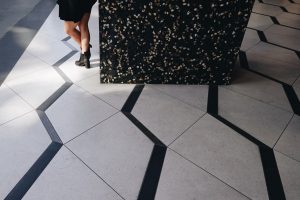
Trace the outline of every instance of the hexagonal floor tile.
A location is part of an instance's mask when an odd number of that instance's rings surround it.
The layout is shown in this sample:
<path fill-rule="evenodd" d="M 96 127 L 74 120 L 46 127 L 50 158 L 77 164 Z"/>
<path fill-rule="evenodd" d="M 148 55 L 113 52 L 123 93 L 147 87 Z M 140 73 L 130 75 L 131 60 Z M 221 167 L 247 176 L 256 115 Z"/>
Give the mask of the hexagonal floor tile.
<path fill-rule="evenodd" d="M 73 154 L 69 150 L 63 146 L 37 180 L 25 195 L 23 199 L 26 200 L 41 200 L 39 199 L 48 200 L 64 200 L 68 199 L 77 200 L 97 200 L 101 199 L 110 200 L 119 200 L 123 199 L 120 197 L 93 172 Z"/>
<path fill-rule="evenodd" d="M 285 130 L 275 147 L 276 150 L 287 155 L 296 160 L 300 162 L 300 137 L 299 133 L 300 127 L 300 117 L 296 115 L 295 114 L 293 118 L 291 121 L 288 126 Z"/>
<path fill-rule="evenodd" d="M 138 194 L 143 180 L 153 147 L 153 143 L 133 124 L 121 113 L 119 113 L 90 130 L 86 134 L 82 135 L 69 143 L 67 143 L 67 146 L 94 171 L 118 192 L 124 198 L 130 200 L 137 199 Z"/>
<path fill-rule="evenodd" d="M 88 93 L 83 90 L 77 86 L 73 86 L 67 90 L 51 107 L 46 110 L 46 114 L 52 123 L 58 134 L 63 142 L 67 142 L 97 124 L 113 115 L 117 110 L 113 108 L 99 99 Z"/>
<path fill-rule="evenodd" d="M 289 12 L 297 14 L 300 14 L 300 5 L 298 4 L 291 3 L 288 5 L 283 6 L 289 11 L 287 12 Z"/>
<path fill-rule="evenodd" d="M 300 194 L 300 163 L 287 157 L 282 154 L 275 151 L 275 154 L 280 175 L 284 190 L 286 198 L 287 199 L 292 200 L 296 200 L 299 198 Z"/>
<path fill-rule="evenodd" d="M 294 53 L 290 52 L 280 54 L 279 51 L 272 53 L 270 48 L 260 44 L 254 48 L 247 52 L 247 56 L 248 62 L 250 69 L 284 82 L 288 84 L 292 84 L 297 78 L 300 74 L 299 60 L 294 60 Z M 289 62 L 285 60 L 290 59 Z M 263 51 L 265 53 L 259 53 Z M 277 54 L 277 58 L 273 58 L 276 56 Z"/>
<path fill-rule="evenodd" d="M 268 29 L 264 32 L 266 37 L 269 42 L 276 44 L 295 50 L 300 51 L 300 30 L 295 29 L 282 26 L 274 24 Z"/>
<path fill-rule="evenodd" d="M 271 16 L 276 16 L 282 13 L 283 12 L 280 7 L 272 5 L 264 4 L 257 1 L 255 1 L 254 6 L 252 10 L 252 12 L 258 13 Z"/>
<path fill-rule="evenodd" d="M 265 30 L 273 24 L 273 23 L 270 17 L 267 16 L 254 13 L 251 13 L 251 14 L 247 27 L 248 27 L 263 31 Z"/>
<path fill-rule="evenodd" d="M 283 48 L 267 43 L 263 42 L 261 42 L 253 48 L 251 50 L 247 51 L 247 55 L 254 54 L 256 54 L 252 56 L 255 56 L 260 59 L 265 57 L 270 59 L 280 61 L 284 63 L 288 63 L 296 66 L 295 69 L 299 69 L 300 63 L 300 61 L 296 53 L 293 51 Z"/>
<path fill-rule="evenodd" d="M 169 147 L 198 165 L 210 173 L 214 175 L 234 188 L 252 199 L 267 199 L 268 195 L 259 150 L 256 145 L 234 131 L 211 116 L 207 114 L 195 124 L 184 134 Z"/>
<path fill-rule="evenodd" d="M 143 91 L 138 100 L 131 113 L 138 119 L 155 135 L 163 142 L 167 145 L 173 141 L 189 127 L 193 124 L 202 116 L 203 116 L 204 112 L 196 108 L 182 102 L 150 87 L 146 86 Z"/>
<path fill-rule="evenodd" d="M 288 99 L 283 88 L 281 84 L 275 82 L 256 74 L 241 68 L 237 68 L 235 71 L 235 79 L 233 79 L 232 84 L 227 86 L 223 86 L 224 88 L 232 90 L 239 93 L 256 99 L 263 102 L 283 109 L 292 113 L 293 111 Z"/>
<path fill-rule="evenodd" d="M 280 24 L 296 28 L 300 29 L 300 16 L 298 15 L 293 14 L 285 12 L 280 15 L 276 17 Z"/>
<path fill-rule="evenodd" d="M 0 100 L 1 104 L 0 109 L 0 125 L 19 116 L 23 115 L 33 110 L 33 108 L 22 99 L 9 88 L 3 84 L 0 87 Z"/>
<path fill-rule="evenodd" d="M 240 193 L 233 189 L 216 178 L 190 162 L 186 160 L 171 150 L 168 150 L 165 158 L 164 163 L 155 198 L 157 200 L 192 199 L 209 199 L 236 200 L 249 199 Z"/>
<path fill-rule="evenodd" d="M 183 102 L 196 107 L 205 112 L 206 112 L 207 108 L 208 89 L 208 85 L 170 85 L 164 84 L 166 85 L 162 85 L 156 84 L 158 85 L 150 85 L 151 88 L 157 89 L 170 96 L 178 99 L 179 100 L 183 101 Z"/>
<path fill-rule="evenodd" d="M 45 63 L 39 59 L 33 56 L 27 52 L 25 51 L 16 64 L 10 72 L 9 74 L 5 80 L 5 82 L 7 82 L 13 79 L 22 77 L 22 76 L 31 74 L 38 71 L 45 69 L 49 69 L 51 66 Z"/>
<path fill-rule="evenodd" d="M 24 76 L 23 77 L 6 82 L 7 85 L 15 91 L 25 100 L 31 105 L 36 108 L 39 106 L 50 96 L 61 86 L 66 82 L 61 78 L 61 76 L 52 68 L 48 68 L 50 69 L 41 70 L 37 72 Z"/>
<path fill-rule="evenodd" d="M 134 84 L 99 84 L 100 78 L 99 72 L 95 75 L 90 77 L 76 83 L 75 84 L 87 91 L 103 100 L 113 106 L 119 110 L 121 110 L 121 109 L 135 86 Z"/>
<path fill-rule="evenodd" d="M 264 3 L 272 4 L 276 5 L 283 6 L 290 3 L 288 0 L 263 0 Z"/>
<path fill-rule="evenodd" d="M 71 52 L 71 49 L 64 44 L 63 42 L 48 35 L 43 32 L 38 32 L 26 50 L 27 51 L 31 54 L 39 58 L 50 65 L 54 64 L 69 53 Z"/>
<path fill-rule="evenodd" d="M 219 114 L 221 116 L 258 139 L 259 140 L 269 146 L 273 147 L 278 139 L 285 128 L 287 124 L 292 117 L 292 113 L 285 111 L 281 109 L 261 102 L 246 96 L 239 94 L 227 89 L 221 87 L 219 90 Z"/>
<path fill-rule="evenodd" d="M 0 126 L 0 155 L 1 159 L 0 166 L 0 175 L 1 179 L 0 184 L 0 199 L 4 199 L 19 181 L 26 173 L 32 165 L 36 162 L 39 157 L 46 149 L 51 142 L 51 140 L 48 134 L 38 116 L 35 111 L 33 111 L 21 117 L 10 122 Z"/>
<path fill-rule="evenodd" d="M 241 48 L 240 48 L 242 51 L 246 51 L 251 48 L 258 44 L 260 41 L 260 39 L 257 33 L 257 31 L 250 29 L 246 29 L 246 30 L 241 46 Z"/>
<path fill-rule="evenodd" d="M 91 60 L 91 67 L 90 69 L 86 69 L 83 65 L 83 67 L 80 67 L 75 65 L 75 61 L 79 59 L 80 55 L 80 53 L 78 52 L 65 62 L 59 66 L 59 67 L 69 79 L 73 82 L 77 82 L 81 80 L 85 79 L 99 73 L 99 62 L 94 62 L 92 58 Z M 99 79 L 97 83 L 99 84 Z"/>

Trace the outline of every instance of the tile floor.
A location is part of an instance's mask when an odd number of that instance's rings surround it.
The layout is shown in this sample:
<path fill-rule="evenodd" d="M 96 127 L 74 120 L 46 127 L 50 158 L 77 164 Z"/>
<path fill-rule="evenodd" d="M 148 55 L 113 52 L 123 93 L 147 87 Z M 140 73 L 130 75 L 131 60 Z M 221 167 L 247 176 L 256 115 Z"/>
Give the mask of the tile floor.
<path fill-rule="evenodd" d="M 99 200 L 138 199 L 175 200 L 256 199 L 260 200 L 275 199 L 298 200 L 300 195 L 300 82 L 300 0 L 260 0 L 255 3 L 237 62 L 232 85 L 216 87 L 212 86 L 154 85 L 139 86 L 123 84 L 106 85 L 99 83 L 98 15 L 97 4 L 93 8 L 90 22 L 92 50 L 92 69 L 87 69 L 74 66 L 74 62 L 79 56 L 78 47 L 63 31 L 63 23 L 57 18 L 59 8 L 55 7 L 11 69 L 0 85 L 0 199 L 18 199 L 37 200 L 46 199 Z"/>

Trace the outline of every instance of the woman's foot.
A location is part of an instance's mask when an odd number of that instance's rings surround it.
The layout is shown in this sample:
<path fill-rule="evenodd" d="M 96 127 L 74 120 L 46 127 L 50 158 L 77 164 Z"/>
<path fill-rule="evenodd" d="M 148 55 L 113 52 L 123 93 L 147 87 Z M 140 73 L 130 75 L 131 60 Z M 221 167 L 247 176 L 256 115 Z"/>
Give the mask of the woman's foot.
<path fill-rule="evenodd" d="M 79 60 L 75 61 L 75 65 L 80 66 L 85 66 L 84 55 L 85 54 L 81 53 L 80 56 Z M 93 45 L 89 44 L 89 48 L 87 52 L 88 52 L 88 57 L 89 59 L 91 55 L 90 54 L 90 48 L 92 48 L 92 46 Z"/>
<path fill-rule="evenodd" d="M 79 60 L 75 61 L 75 65 L 80 66 L 84 66 L 84 54 L 81 53 L 80 56 Z"/>
<path fill-rule="evenodd" d="M 85 51 L 83 55 L 83 60 L 85 68 L 88 68 L 86 69 L 90 68 L 90 60 L 89 60 L 91 56 L 90 51 L 89 49 L 86 53 Z"/>

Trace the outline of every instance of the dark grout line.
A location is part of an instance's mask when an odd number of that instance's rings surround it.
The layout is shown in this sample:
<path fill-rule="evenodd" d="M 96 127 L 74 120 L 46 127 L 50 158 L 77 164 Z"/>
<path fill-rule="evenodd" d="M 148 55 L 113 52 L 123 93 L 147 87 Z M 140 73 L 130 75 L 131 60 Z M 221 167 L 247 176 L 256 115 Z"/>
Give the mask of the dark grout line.
<path fill-rule="evenodd" d="M 283 12 L 289 12 L 285 7 L 281 6 L 279 6 Z"/>
<path fill-rule="evenodd" d="M 65 38 L 60 41 L 63 41 L 65 42 L 71 39 L 71 37 L 70 36 L 66 36 Z"/>
<path fill-rule="evenodd" d="M 299 116 L 300 116 L 300 102 L 295 91 L 292 86 L 284 83 L 282 85 L 286 95 L 293 110 L 293 112 Z"/>
<path fill-rule="evenodd" d="M 214 85 L 209 85 L 208 97 L 207 108 L 207 112 L 212 115 L 217 115 L 218 113 L 218 86 Z"/>
<path fill-rule="evenodd" d="M 257 30 L 256 30 L 261 41 L 266 42 L 268 42 L 266 37 L 263 31 Z"/>
<path fill-rule="evenodd" d="M 73 50 L 72 51 L 59 60 L 54 64 L 53 65 L 54 67 L 58 67 L 62 64 L 69 59 L 79 51 L 75 50 L 77 51 Z"/>
<path fill-rule="evenodd" d="M 66 82 L 49 97 L 48 98 L 48 99 L 43 102 L 37 109 L 38 110 L 42 111 L 46 111 L 53 103 L 69 89 L 72 85 L 72 83 L 70 83 Z"/>
<path fill-rule="evenodd" d="M 63 145 L 61 143 L 53 142 L 52 142 L 33 165 L 10 192 L 5 198 L 5 200 L 15 200 L 22 199 L 27 192 L 38 178 L 51 161 Z"/>
<path fill-rule="evenodd" d="M 241 52 L 240 50 L 239 55 L 240 66 L 245 69 L 249 69 L 249 64 L 247 59 L 246 52 L 242 51 Z"/>
<path fill-rule="evenodd" d="M 67 46 L 71 51 L 75 51 L 77 52 L 79 51 L 75 48 L 77 47 L 75 47 L 71 44 L 66 41 L 62 41 L 66 47 Z"/>
<path fill-rule="evenodd" d="M 277 200 L 275 199 L 285 200 L 285 196 L 280 176 L 278 169 L 277 162 L 276 162 L 273 149 L 269 147 L 251 135 L 222 117 L 218 113 L 218 94 L 216 88 L 210 87 L 208 102 L 212 102 L 210 108 L 208 108 L 208 113 L 210 114 L 219 121 L 228 127 L 232 129 L 237 133 L 258 146 L 259 150 L 265 177 L 265 180 L 267 187 L 269 198 L 271 200 Z"/>
<path fill-rule="evenodd" d="M 147 137 L 151 140 L 154 144 L 153 150 L 150 158 L 147 167 L 139 193 L 138 200 L 151 200 L 155 198 L 156 193 L 161 173 L 167 149 L 167 146 L 148 129 L 136 118 L 129 112 L 131 112 L 139 97 L 142 92 L 144 85 L 136 85 L 127 99 L 122 109 L 121 110 L 124 115 Z"/>
<path fill-rule="evenodd" d="M 62 144 L 63 143 L 60 138 L 52 124 L 45 112 L 40 110 L 36 110 L 37 113 L 47 132 L 53 143 L 54 142 Z"/>
<path fill-rule="evenodd" d="M 69 80 L 71 79 L 67 76 L 66 75 L 61 69 L 57 67 L 53 67 L 53 68 L 61 77 L 66 83 L 73 84 L 72 80 Z"/>
<path fill-rule="evenodd" d="M 273 23 L 279 25 L 281 25 L 277 19 L 277 18 L 273 16 L 269 16 Z"/>
<path fill-rule="evenodd" d="M 267 187 L 269 198 L 271 200 L 284 200 L 286 199 L 285 194 L 279 172 L 275 156 L 273 149 L 265 145 L 266 146 L 259 146 L 260 153 L 264 172 Z"/>
<path fill-rule="evenodd" d="M 270 147 L 266 145 L 251 135 L 230 122 L 218 115 L 219 116 L 214 116 L 215 118 L 224 124 L 233 129 L 233 130 L 247 139 L 258 146 L 260 153 L 263 168 L 269 197 L 270 200 L 277 200 L 275 199 L 285 200 L 285 195 L 280 176 L 278 169 L 277 163 L 275 158 L 273 149 Z"/>
<path fill-rule="evenodd" d="M 145 136 L 146 136 L 155 144 L 161 146 L 167 146 L 148 129 L 137 119 L 130 113 L 124 112 L 122 113 L 138 128 L 143 132 Z"/>
<path fill-rule="evenodd" d="M 129 113 L 131 112 L 139 97 L 142 92 L 142 91 L 144 87 L 144 85 L 136 85 L 133 90 L 129 96 L 127 100 L 123 106 L 121 110 L 123 112 Z"/>
<path fill-rule="evenodd" d="M 221 116 L 219 115 L 211 115 L 219 121 L 226 125 L 228 127 L 232 129 L 236 132 L 243 136 L 244 137 L 248 140 L 255 144 L 259 146 L 264 146 L 266 145 L 248 133 L 236 126 Z"/>
<path fill-rule="evenodd" d="M 137 199 L 140 200 L 153 200 L 155 197 L 160 177 L 162 170 L 167 148 L 166 146 L 162 146 L 158 145 L 155 144 L 149 161 L 143 181 L 140 190 L 139 195 Z"/>

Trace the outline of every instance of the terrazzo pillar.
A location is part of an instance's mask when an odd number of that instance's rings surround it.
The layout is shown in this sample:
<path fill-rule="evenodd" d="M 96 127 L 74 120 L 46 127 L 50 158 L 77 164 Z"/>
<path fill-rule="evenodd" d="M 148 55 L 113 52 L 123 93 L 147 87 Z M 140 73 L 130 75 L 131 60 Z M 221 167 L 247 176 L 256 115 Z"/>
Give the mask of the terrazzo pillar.
<path fill-rule="evenodd" d="M 172 84 L 230 84 L 232 72 L 250 15 L 254 0 L 200 0 L 196 1 L 188 0 L 171 0 L 167 1 L 153 0 L 99 0 L 100 26 L 100 83 L 149 83 Z"/>

